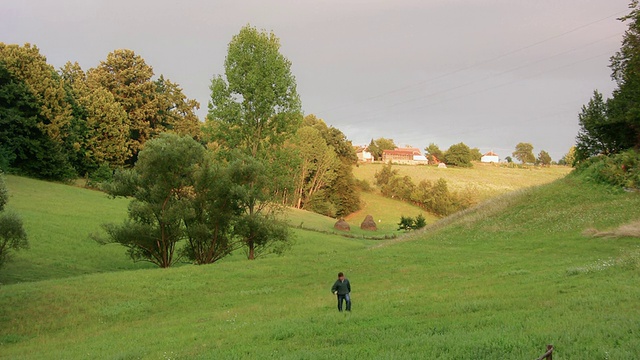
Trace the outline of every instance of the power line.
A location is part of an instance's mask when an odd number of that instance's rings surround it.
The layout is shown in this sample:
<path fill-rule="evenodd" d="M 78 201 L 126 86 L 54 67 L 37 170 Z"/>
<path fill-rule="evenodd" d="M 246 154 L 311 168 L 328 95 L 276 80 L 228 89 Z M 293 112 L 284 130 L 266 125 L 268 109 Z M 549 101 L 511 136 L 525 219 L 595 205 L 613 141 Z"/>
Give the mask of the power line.
<path fill-rule="evenodd" d="M 627 13 L 626 9 L 625 11 L 618 12 L 588 23 L 576 27 L 564 32 L 514 50 L 510 51 L 489 59 L 477 62 L 473 64 L 445 73 L 432 78 L 399 88 L 344 105 L 340 105 L 325 111 L 327 113 L 335 110 L 359 104 L 397 93 L 435 81 L 470 69 L 496 61 L 503 58 L 548 42 L 575 32 L 590 26 L 617 16 Z"/>

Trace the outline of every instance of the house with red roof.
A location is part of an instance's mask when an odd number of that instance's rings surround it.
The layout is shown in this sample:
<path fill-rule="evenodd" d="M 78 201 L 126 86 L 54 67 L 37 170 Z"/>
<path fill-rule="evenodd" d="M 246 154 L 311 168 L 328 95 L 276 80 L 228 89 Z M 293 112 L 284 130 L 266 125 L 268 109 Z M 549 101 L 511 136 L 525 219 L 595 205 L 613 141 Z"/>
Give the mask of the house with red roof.
<path fill-rule="evenodd" d="M 499 156 L 495 153 L 493 151 L 489 151 L 491 152 L 488 152 L 481 157 L 481 162 L 484 163 L 498 163 L 499 161 Z"/>

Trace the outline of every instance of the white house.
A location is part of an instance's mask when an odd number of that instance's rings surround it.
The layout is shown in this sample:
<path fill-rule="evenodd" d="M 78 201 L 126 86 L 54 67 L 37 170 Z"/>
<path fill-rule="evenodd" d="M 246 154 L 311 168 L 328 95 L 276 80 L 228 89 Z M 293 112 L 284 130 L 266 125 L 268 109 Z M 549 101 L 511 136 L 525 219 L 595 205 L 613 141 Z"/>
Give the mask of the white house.
<path fill-rule="evenodd" d="M 489 152 L 488 152 L 481 157 L 481 162 L 484 163 L 498 163 L 499 161 L 499 156 L 493 152 L 491 151 Z"/>
<path fill-rule="evenodd" d="M 358 161 L 363 162 L 373 162 L 373 156 L 371 152 L 369 152 L 367 147 L 365 146 L 354 146 L 358 159 Z"/>

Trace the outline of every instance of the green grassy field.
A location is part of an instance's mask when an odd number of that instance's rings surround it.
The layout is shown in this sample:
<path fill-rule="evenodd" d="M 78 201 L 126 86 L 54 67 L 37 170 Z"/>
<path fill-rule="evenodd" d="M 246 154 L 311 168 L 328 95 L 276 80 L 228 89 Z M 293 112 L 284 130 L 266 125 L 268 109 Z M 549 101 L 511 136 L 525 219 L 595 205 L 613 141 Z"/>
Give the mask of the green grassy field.
<path fill-rule="evenodd" d="M 583 236 L 585 229 L 608 230 L 640 218 L 640 194 L 618 191 L 568 178 L 493 199 L 480 206 L 445 219 L 420 232 L 389 241 L 356 239 L 296 229 L 296 245 L 283 256 L 248 261 L 237 255 L 208 266 L 188 265 L 170 269 L 116 269 L 108 263 L 127 260 L 111 249 L 94 274 L 66 274 L 61 278 L 44 276 L 42 280 L 0 286 L 0 359 L 236 359 L 240 358 L 317 359 L 385 358 L 402 359 L 533 359 L 541 355 L 549 342 L 557 347 L 553 359 L 640 359 L 640 287 L 640 249 L 637 238 L 606 239 Z M 338 271 L 344 271 L 352 283 L 353 313 L 338 313 L 329 289 Z M 8 182 L 14 197 L 9 202 L 23 217 L 15 177 Z M 52 244 L 49 258 L 67 257 L 67 244 Z M 68 188 L 69 193 L 81 192 L 80 199 L 93 196 L 80 189 Z M 111 201 L 96 193 L 95 204 Z M 11 278 L 9 266 L 0 272 Z M 304 223 L 323 221 L 304 217 Z"/>
<path fill-rule="evenodd" d="M 520 189 L 547 183 L 563 177 L 570 172 L 573 168 L 562 166 L 517 168 L 485 163 L 474 162 L 472 168 L 459 168 L 455 167 L 441 168 L 434 166 L 393 165 L 393 169 L 398 170 L 400 176 L 410 176 L 416 184 L 423 180 L 435 181 L 441 178 L 445 179 L 450 187 L 455 190 L 474 189 L 478 192 L 480 199 L 484 200 L 499 195 Z M 354 174 L 357 179 L 367 180 L 371 185 L 375 184 L 375 173 L 381 170 L 384 164 L 376 163 L 374 164 L 362 164 L 354 168 Z"/>

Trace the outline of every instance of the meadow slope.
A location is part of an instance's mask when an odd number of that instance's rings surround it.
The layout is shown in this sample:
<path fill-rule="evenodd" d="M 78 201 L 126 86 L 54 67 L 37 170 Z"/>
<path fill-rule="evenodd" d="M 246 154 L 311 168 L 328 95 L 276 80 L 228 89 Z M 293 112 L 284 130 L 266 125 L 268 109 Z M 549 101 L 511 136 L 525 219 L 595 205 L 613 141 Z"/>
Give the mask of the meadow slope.
<path fill-rule="evenodd" d="M 247 261 L 238 256 L 210 266 L 186 266 L 170 269 L 138 269 L 0 286 L 0 359 L 236 359 L 240 358 L 319 359 L 384 358 L 406 359 L 532 359 L 538 357 L 549 342 L 556 346 L 555 359 L 640 359 L 640 287 L 640 250 L 637 238 L 602 239 L 583 236 L 585 229 L 608 230 L 640 218 L 640 195 L 583 183 L 572 176 L 543 186 L 522 190 L 487 202 L 478 207 L 446 219 L 421 232 L 396 240 L 374 241 L 296 230 L 297 244 L 283 256 Z M 338 313 L 329 290 L 337 271 L 344 271 L 353 284 L 353 313 Z"/>

